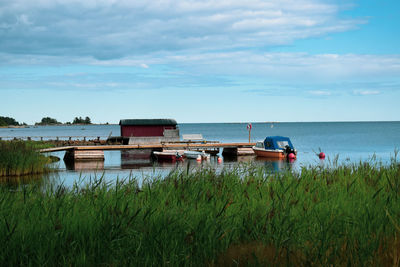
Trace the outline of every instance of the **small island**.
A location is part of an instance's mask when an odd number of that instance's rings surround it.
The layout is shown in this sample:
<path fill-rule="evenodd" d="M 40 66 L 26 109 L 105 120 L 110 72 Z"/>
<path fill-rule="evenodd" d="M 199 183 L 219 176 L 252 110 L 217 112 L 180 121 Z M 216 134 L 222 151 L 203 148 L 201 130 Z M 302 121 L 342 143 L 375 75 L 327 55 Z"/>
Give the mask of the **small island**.
<path fill-rule="evenodd" d="M 20 123 L 13 118 L 9 117 L 6 117 L 0 116 L 0 127 L 7 127 L 11 126 L 16 127 L 20 126 L 22 127 L 28 125 L 25 123 Z"/>
<path fill-rule="evenodd" d="M 64 123 L 57 121 L 57 119 L 49 117 L 43 117 L 41 121 L 40 122 L 36 122 L 35 125 L 42 125 L 40 126 L 49 125 L 70 125 L 83 124 L 87 125 L 92 124 L 91 120 L 87 115 L 85 118 L 79 117 L 75 117 L 73 121 Z"/>

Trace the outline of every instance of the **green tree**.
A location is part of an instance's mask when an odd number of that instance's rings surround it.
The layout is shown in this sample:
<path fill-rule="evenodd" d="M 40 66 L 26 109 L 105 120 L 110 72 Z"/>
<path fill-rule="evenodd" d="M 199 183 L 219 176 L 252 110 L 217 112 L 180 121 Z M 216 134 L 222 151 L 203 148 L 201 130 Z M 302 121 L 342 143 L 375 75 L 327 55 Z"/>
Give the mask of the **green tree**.
<path fill-rule="evenodd" d="M 14 118 L 6 117 L 4 117 L 0 116 L 0 126 L 10 126 L 8 125 L 18 126 L 19 124 Z"/>
<path fill-rule="evenodd" d="M 87 124 L 91 124 L 91 119 L 87 116 L 86 115 L 84 123 Z"/>
<path fill-rule="evenodd" d="M 36 125 L 49 125 L 62 124 L 56 120 L 56 119 L 48 117 L 43 117 L 45 118 L 42 118 L 41 122 L 37 123 L 34 124 Z"/>
<path fill-rule="evenodd" d="M 79 117 L 75 117 L 72 123 L 73 124 L 79 124 L 83 123 L 83 121 L 82 117 L 77 118 Z"/>
<path fill-rule="evenodd" d="M 73 124 L 91 124 L 91 119 L 88 117 L 87 116 L 84 120 L 82 117 L 75 117 L 72 123 Z"/>

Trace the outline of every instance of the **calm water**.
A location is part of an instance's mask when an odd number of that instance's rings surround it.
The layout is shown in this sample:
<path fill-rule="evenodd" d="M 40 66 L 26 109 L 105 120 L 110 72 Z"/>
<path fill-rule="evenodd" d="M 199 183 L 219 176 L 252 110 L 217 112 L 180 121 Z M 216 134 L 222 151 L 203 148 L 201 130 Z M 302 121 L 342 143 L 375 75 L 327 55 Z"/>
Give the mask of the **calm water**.
<path fill-rule="evenodd" d="M 253 123 L 253 128 L 251 134 L 251 141 L 263 140 L 267 135 L 278 135 L 289 136 L 298 152 L 298 159 L 292 164 L 281 162 L 260 161 L 252 157 L 244 157 L 232 160 L 224 159 L 223 164 L 218 164 L 215 157 L 208 162 L 204 162 L 199 165 L 195 160 L 177 164 L 156 164 L 136 158 L 130 154 L 123 154 L 119 151 L 111 151 L 105 152 L 105 162 L 99 166 L 92 163 L 67 167 L 62 160 L 57 165 L 60 170 L 56 176 L 51 178 L 70 186 L 79 176 L 88 178 L 90 177 L 104 175 L 107 180 L 114 180 L 118 177 L 125 178 L 131 175 L 136 177 L 140 180 L 156 175 L 165 175 L 173 169 L 187 166 L 188 164 L 193 168 L 209 165 L 218 168 L 234 166 L 239 161 L 253 161 L 259 164 L 265 165 L 273 170 L 277 170 L 288 167 L 293 168 L 298 168 L 305 165 L 315 165 L 321 163 L 315 154 L 321 149 L 327 156 L 326 162 L 339 155 L 339 162 L 355 162 L 368 160 L 374 155 L 382 162 L 388 162 L 394 154 L 395 149 L 400 148 L 400 122 L 320 122 L 316 123 Z M 99 136 L 104 139 L 111 135 L 116 136 L 120 135 L 119 125 L 91 125 L 87 126 L 44 126 L 25 128 L 0 128 L 0 137 L 42 137 L 46 138 L 58 136 L 90 137 L 91 138 Z M 179 124 L 181 134 L 201 133 L 206 140 L 225 142 L 248 142 L 247 123 L 206 123 L 202 124 Z M 52 153 L 62 158 L 65 152 Z"/>

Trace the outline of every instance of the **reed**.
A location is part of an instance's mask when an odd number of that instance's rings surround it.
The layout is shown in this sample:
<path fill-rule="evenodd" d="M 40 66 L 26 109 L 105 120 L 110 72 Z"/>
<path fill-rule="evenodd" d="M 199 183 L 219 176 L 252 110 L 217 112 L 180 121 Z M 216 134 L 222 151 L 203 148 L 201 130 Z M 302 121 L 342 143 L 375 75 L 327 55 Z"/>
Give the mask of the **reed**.
<path fill-rule="evenodd" d="M 61 265 L 170 266 L 313 266 L 399 266 L 400 257 L 400 166 L 395 159 L 389 166 L 372 162 L 328 168 L 320 167 L 305 167 L 299 172 L 271 173 L 260 167 L 246 164 L 219 172 L 210 169 L 171 172 L 166 178 L 149 177 L 140 187 L 134 177 L 112 184 L 106 182 L 100 177 L 92 179 L 89 183 L 78 182 L 71 188 L 52 185 L 44 189 L 36 185 L 25 186 L 11 190 L 6 187 L 0 187 L 0 260 L 3 266 L 28 265 L 55 266 Z"/>
<path fill-rule="evenodd" d="M 47 145 L 43 143 L 37 142 L 13 141 L 0 141 L 0 177 L 5 176 L 18 176 L 30 174 L 35 174 L 44 173 L 49 171 L 49 167 L 46 165 L 50 162 L 49 158 L 39 154 L 37 151 L 40 148 L 46 147 Z"/>

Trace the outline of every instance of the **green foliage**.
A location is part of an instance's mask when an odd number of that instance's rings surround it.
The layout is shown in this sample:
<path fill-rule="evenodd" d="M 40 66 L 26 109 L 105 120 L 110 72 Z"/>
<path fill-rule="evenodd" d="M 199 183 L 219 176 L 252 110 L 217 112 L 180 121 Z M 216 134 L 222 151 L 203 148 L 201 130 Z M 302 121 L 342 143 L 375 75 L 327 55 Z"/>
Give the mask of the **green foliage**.
<path fill-rule="evenodd" d="M 62 124 L 56 120 L 56 119 L 48 117 L 43 117 L 45 118 L 42 118 L 41 122 L 37 123 L 34 124 L 36 125 L 53 125 Z"/>
<path fill-rule="evenodd" d="M 112 185 L 101 179 L 95 179 L 85 186 L 77 183 L 70 190 L 61 185 L 45 189 L 32 185 L 11 191 L 6 187 L 0 188 L 0 241 L 3 245 L 0 251 L 0 260 L 3 266 L 25 265 L 50 266 L 66 265 L 71 266 L 167 266 L 234 266 L 238 265 L 284 266 L 399 266 L 400 244 L 398 237 L 400 230 L 400 165 L 394 160 L 390 166 L 362 163 L 352 166 L 340 166 L 335 168 L 305 167 L 298 173 L 291 172 L 274 174 L 260 167 L 245 165 L 220 172 L 212 170 L 173 172 L 164 179 L 155 178 L 147 180 L 139 187 L 136 180 L 132 179 Z"/>
<path fill-rule="evenodd" d="M 0 116 L 0 126 L 8 126 L 13 125 L 11 126 L 16 126 L 20 125 L 14 118 L 6 117 L 4 117 Z"/>
<path fill-rule="evenodd" d="M 91 119 L 89 117 L 85 117 L 85 119 L 84 119 L 81 117 L 77 118 L 79 117 L 75 117 L 72 123 L 73 124 L 91 124 Z"/>
<path fill-rule="evenodd" d="M 36 174 L 48 172 L 50 170 L 47 164 L 51 162 L 48 158 L 38 153 L 37 150 L 41 148 L 45 148 L 51 146 L 42 142 L 37 142 L 29 141 L 31 142 L 17 141 L 0 141 L 0 177 L 5 176 L 17 176 L 31 174 Z"/>

